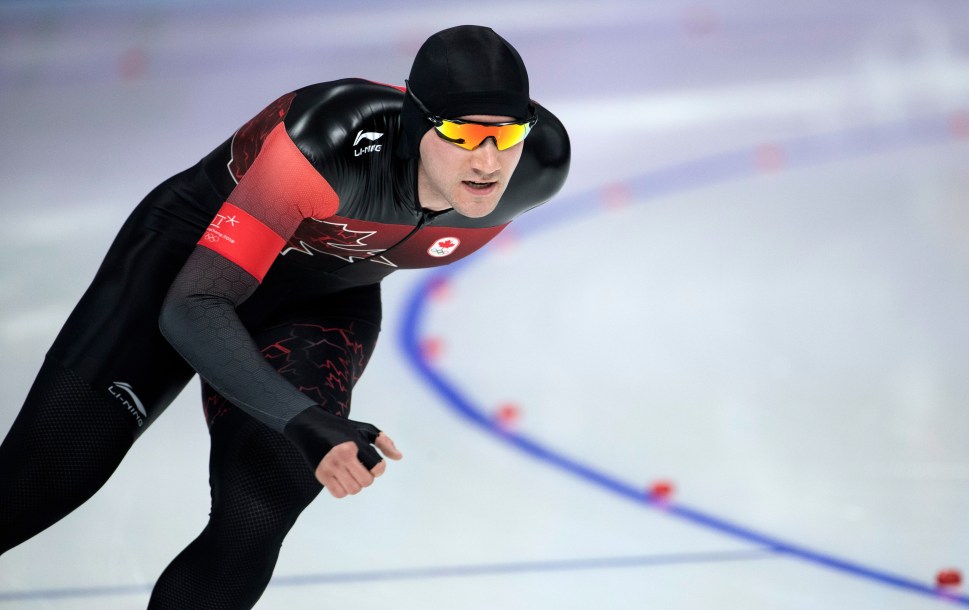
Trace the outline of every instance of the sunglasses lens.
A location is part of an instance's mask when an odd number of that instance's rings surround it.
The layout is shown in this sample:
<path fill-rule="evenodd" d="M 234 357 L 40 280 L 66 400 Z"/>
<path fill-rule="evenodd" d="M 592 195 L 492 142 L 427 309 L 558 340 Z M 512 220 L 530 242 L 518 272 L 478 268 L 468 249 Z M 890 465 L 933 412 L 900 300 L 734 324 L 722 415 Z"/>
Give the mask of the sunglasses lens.
<path fill-rule="evenodd" d="M 445 139 L 465 149 L 472 150 L 481 144 L 487 137 L 494 137 L 498 150 L 505 150 L 523 141 L 531 129 L 531 123 L 518 123 L 506 125 L 490 125 L 474 123 L 461 123 L 445 120 L 435 129 Z"/>

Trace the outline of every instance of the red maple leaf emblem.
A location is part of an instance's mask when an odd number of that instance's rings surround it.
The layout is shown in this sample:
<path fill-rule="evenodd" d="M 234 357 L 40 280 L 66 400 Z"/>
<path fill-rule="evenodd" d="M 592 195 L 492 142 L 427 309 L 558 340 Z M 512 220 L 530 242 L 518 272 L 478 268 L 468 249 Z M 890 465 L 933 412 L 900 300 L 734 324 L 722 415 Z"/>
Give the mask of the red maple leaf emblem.
<path fill-rule="evenodd" d="M 452 241 L 450 239 L 446 239 L 438 242 L 438 246 L 444 248 L 451 248 L 455 246 L 456 244 Z"/>

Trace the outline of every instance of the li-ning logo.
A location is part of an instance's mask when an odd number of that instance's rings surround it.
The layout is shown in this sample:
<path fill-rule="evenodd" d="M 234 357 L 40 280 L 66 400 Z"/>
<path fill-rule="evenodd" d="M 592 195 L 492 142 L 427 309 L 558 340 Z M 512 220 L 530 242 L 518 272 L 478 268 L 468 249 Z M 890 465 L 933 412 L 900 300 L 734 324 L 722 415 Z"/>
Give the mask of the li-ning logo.
<path fill-rule="evenodd" d="M 136 420 L 138 427 L 142 427 L 147 417 L 147 413 L 142 403 L 133 390 L 132 386 L 128 383 L 115 381 L 109 386 L 108 392 L 122 403 L 128 411 Z"/>
<path fill-rule="evenodd" d="M 434 243 L 428 250 L 428 254 L 434 257 L 444 257 L 450 255 L 460 245 L 460 240 L 455 237 L 445 237 L 434 242 Z"/>
<path fill-rule="evenodd" d="M 361 130 L 356 136 L 353 146 L 355 147 L 364 139 L 374 142 L 383 136 L 384 134 L 376 132 L 365 132 Z M 380 152 L 382 148 L 381 144 L 372 143 L 368 145 L 354 150 L 354 156 L 360 156 L 372 152 Z"/>

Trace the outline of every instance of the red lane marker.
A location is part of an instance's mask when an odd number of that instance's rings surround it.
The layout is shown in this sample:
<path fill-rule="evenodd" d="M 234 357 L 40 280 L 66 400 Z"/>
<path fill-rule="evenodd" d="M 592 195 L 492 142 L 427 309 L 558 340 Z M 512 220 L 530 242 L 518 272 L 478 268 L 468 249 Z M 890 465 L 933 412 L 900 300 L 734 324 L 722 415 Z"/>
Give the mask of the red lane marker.
<path fill-rule="evenodd" d="M 962 111 L 954 113 L 950 119 L 950 129 L 953 135 L 958 138 L 963 139 L 969 138 L 969 111 Z"/>
<path fill-rule="evenodd" d="M 777 171 L 783 168 L 786 164 L 786 156 L 784 150 L 779 146 L 775 144 L 765 144 L 756 148 L 754 152 L 755 164 L 758 169 L 765 172 Z"/>
<path fill-rule="evenodd" d="M 429 287 L 429 295 L 432 300 L 440 302 L 448 299 L 451 295 L 450 282 L 447 278 L 439 276 L 432 280 Z"/>
<path fill-rule="evenodd" d="M 514 230 L 510 226 L 501 232 L 492 240 L 491 244 L 499 254 L 506 254 L 514 250 L 517 245 L 518 237 Z"/>
<path fill-rule="evenodd" d="M 670 501 L 675 491 L 675 486 L 673 481 L 663 479 L 655 481 L 650 485 L 649 492 L 651 499 L 657 501 Z"/>
<path fill-rule="evenodd" d="M 125 51 L 121 56 L 119 60 L 119 75 L 124 80 L 135 80 L 141 78 L 145 74 L 148 64 L 148 57 L 145 51 L 140 48 L 132 47 Z"/>
<path fill-rule="evenodd" d="M 606 208 L 615 209 L 625 207 L 632 203 L 633 199 L 632 191 L 628 184 L 624 183 L 616 183 L 604 187 L 601 192 L 600 199 L 601 204 Z"/>
<path fill-rule="evenodd" d="M 682 26 L 687 35 L 695 37 L 707 36 L 719 33 L 720 25 L 719 15 L 709 6 L 697 5 L 686 7 L 682 14 Z"/>
<path fill-rule="evenodd" d="M 937 573 L 936 580 L 937 586 L 947 588 L 959 587 L 962 583 L 962 576 L 959 570 L 950 568 L 941 570 Z"/>
<path fill-rule="evenodd" d="M 444 342 L 440 338 L 434 337 L 423 338 L 421 346 L 423 357 L 429 361 L 439 360 L 442 356 L 444 351 Z"/>
<path fill-rule="evenodd" d="M 494 419 L 499 426 L 507 428 L 515 425 L 521 420 L 521 408 L 516 404 L 511 402 L 501 403 L 494 413 Z"/>

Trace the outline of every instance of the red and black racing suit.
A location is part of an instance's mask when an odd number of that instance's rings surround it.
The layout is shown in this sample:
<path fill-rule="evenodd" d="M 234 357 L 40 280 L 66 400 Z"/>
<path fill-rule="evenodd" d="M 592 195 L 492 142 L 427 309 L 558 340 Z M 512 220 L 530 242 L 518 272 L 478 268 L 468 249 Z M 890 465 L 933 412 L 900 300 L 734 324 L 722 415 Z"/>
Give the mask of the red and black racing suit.
<path fill-rule="evenodd" d="M 0 552 L 15 546 L 69 513 L 103 485 L 138 435 L 162 412 L 197 371 L 203 379 L 203 397 L 212 440 L 210 464 L 213 506 L 208 527 L 169 566 L 154 589 L 150 608 L 251 607 L 267 585 L 284 535 L 321 488 L 307 462 L 323 457 L 305 417 L 320 408 L 344 418 L 349 414 L 351 391 L 374 349 L 381 318 L 379 282 L 398 268 L 424 268 L 451 263 L 481 248 L 518 215 L 552 198 L 568 174 L 570 152 L 567 134 L 555 116 L 536 103 L 538 122 L 525 142 L 521 160 L 495 211 L 480 219 L 422 209 L 417 197 L 418 160 L 395 155 L 403 94 L 401 89 L 354 78 L 308 86 L 279 98 L 193 167 L 174 176 L 152 191 L 126 221 L 93 281 L 58 336 L 0 452 Z"/>

